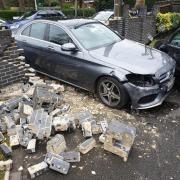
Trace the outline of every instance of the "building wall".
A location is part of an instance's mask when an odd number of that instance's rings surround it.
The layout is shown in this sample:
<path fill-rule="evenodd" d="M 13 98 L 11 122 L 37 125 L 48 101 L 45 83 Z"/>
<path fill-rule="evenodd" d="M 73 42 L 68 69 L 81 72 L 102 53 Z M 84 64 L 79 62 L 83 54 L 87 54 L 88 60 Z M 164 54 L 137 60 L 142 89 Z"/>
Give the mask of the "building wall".
<path fill-rule="evenodd" d="M 145 44 L 148 43 L 148 35 L 150 34 L 153 36 L 155 36 L 156 32 L 156 17 L 155 15 L 149 16 L 142 16 L 129 18 L 129 14 L 126 13 L 126 15 L 117 20 L 110 20 L 109 22 L 109 26 L 114 30 L 118 31 L 120 35 L 128 39 L 143 43 Z M 127 9 L 123 12 L 128 12 L 128 9 Z M 146 14 L 145 12 L 144 14 Z M 146 13 L 146 10 L 145 11 Z"/>
<path fill-rule="evenodd" d="M 11 32 L 8 30 L 0 30 L 0 40 L 1 38 L 0 45 L 0 88 L 5 87 L 3 86 L 9 85 L 15 82 L 21 81 L 23 80 L 25 76 L 26 70 L 24 59 L 24 57 L 19 55 L 23 52 L 22 51 L 21 49 L 18 49 L 17 45 L 13 38 L 11 36 Z"/>

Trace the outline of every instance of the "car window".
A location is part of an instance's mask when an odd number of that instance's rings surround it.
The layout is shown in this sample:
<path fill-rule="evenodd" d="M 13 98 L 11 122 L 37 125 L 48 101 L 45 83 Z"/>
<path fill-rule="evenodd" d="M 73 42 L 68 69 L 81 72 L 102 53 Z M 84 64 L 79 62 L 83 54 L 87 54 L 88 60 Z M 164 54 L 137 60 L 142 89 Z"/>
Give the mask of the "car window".
<path fill-rule="evenodd" d="M 35 23 L 31 25 L 30 37 L 31 37 L 43 40 L 44 38 L 44 36 L 46 25 L 45 23 Z"/>
<path fill-rule="evenodd" d="M 63 30 L 61 28 L 54 25 L 50 25 L 48 40 L 53 43 L 57 44 L 62 45 L 66 43 L 72 42 L 72 41 L 68 34 Z"/>
<path fill-rule="evenodd" d="M 180 47 L 180 32 L 176 34 L 171 41 L 171 43 L 170 44 L 174 46 Z"/>
<path fill-rule="evenodd" d="M 30 34 L 31 25 L 29 26 L 23 30 L 21 34 L 25 36 L 29 36 Z"/>

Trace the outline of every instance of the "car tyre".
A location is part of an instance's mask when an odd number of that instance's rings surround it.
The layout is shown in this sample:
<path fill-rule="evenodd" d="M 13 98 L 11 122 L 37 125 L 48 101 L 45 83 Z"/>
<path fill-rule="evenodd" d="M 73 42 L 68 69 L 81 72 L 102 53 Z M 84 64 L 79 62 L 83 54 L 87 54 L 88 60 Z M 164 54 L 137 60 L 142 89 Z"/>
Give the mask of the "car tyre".
<path fill-rule="evenodd" d="M 97 91 L 96 89 L 99 98 L 102 102 L 103 103 L 108 106 L 112 108 L 119 108 L 117 109 L 124 107 L 129 101 L 129 96 L 125 88 L 119 81 L 114 78 L 110 77 L 103 77 L 101 78 L 100 78 L 97 84 Z"/>

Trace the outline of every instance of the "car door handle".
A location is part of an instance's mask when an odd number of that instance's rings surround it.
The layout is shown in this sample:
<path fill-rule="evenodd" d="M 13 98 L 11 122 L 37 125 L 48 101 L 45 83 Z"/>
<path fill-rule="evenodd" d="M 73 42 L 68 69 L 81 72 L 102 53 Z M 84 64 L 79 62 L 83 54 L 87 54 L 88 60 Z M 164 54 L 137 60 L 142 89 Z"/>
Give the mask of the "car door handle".
<path fill-rule="evenodd" d="M 27 43 L 27 40 L 24 40 L 23 38 L 22 42 Z"/>
<path fill-rule="evenodd" d="M 54 47 L 52 46 L 48 46 L 49 51 L 50 50 L 54 50 Z"/>

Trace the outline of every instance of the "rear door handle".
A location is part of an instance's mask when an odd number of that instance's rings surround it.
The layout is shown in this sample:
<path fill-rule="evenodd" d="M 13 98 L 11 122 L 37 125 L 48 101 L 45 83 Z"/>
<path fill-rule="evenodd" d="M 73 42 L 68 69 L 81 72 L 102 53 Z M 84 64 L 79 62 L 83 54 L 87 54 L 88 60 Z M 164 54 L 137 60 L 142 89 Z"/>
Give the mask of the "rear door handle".
<path fill-rule="evenodd" d="M 50 50 L 54 50 L 54 47 L 52 46 L 48 46 L 49 51 Z"/>
<path fill-rule="evenodd" d="M 23 38 L 22 42 L 27 43 L 27 40 L 24 40 Z"/>

